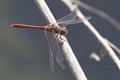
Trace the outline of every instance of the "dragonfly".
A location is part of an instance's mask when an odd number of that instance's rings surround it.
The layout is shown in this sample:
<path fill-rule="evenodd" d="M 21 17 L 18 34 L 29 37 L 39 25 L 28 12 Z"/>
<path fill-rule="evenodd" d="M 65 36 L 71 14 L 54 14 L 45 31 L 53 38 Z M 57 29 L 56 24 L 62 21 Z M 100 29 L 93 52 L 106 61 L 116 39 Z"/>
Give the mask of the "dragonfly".
<path fill-rule="evenodd" d="M 66 36 L 68 33 L 68 31 L 65 26 L 72 24 L 75 24 L 83 22 L 84 19 L 88 20 L 92 19 L 91 18 L 90 16 L 84 17 L 83 19 L 79 19 L 74 11 L 70 13 L 58 20 L 56 20 L 58 21 L 52 24 L 48 24 L 47 26 L 36 26 L 32 25 L 20 24 L 13 24 L 10 26 L 17 28 L 28 28 L 37 29 L 44 30 L 46 38 L 48 42 L 49 48 L 50 48 L 49 57 L 50 66 L 52 73 L 54 70 L 54 58 L 55 58 L 57 62 L 63 70 L 64 68 L 65 70 L 64 58 L 62 52 L 61 52 L 58 39 L 55 38 L 58 36 L 62 36 L 60 35 Z M 57 24 L 61 27 L 59 27 L 55 24 Z"/>

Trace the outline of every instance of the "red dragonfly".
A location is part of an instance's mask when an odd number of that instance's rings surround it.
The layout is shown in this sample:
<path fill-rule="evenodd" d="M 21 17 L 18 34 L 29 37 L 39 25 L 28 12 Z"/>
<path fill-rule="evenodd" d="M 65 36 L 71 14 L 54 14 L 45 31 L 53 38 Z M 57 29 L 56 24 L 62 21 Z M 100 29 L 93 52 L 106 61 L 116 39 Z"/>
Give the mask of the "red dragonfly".
<path fill-rule="evenodd" d="M 62 18 L 58 20 L 56 20 L 58 21 L 54 24 L 50 24 L 46 26 L 37 26 L 22 24 L 12 24 L 11 26 L 15 27 L 16 28 L 30 28 L 43 30 L 45 31 L 45 35 L 47 39 L 49 45 L 50 51 L 49 55 L 50 67 L 53 72 L 54 70 L 54 58 L 55 58 L 57 62 L 61 67 L 63 69 L 65 68 L 63 55 L 62 54 L 58 44 L 59 44 L 57 39 L 56 38 L 57 36 L 64 35 L 64 36 L 67 35 L 68 32 L 66 28 L 64 27 L 68 25 L 68 24 L 72 24 L 81 23 L 83 19 L 84 19 L 88 20 L 92 18 L 90 17 L 86 17 L 81 20 L 82 19 L 77 18 L 76 14 L 74 13 L 76 12 L 71 12 L 73 13 L 70 13 Z M 61 27 L 56 26 L 56 23 L 60 26 Z"/>

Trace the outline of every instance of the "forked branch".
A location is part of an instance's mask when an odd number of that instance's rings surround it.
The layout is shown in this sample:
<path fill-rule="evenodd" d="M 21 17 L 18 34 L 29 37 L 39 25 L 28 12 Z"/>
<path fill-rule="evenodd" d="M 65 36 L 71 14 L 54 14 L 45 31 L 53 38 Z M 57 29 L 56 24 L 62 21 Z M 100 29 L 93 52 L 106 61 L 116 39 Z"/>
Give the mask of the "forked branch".
<path fill-rule="evenodd" d="M 100 45 L 102 45 L 103 48 L 107 51 L 108 54 L 109 54 L 109 56 L 112 58 L 116 65 L 117 65 L 118 69 L 120 69 L 120 61 L 119 59 L 113 50 L 113 49 L 112 49 L 113 48 L 112 45 L 110 46 L 110 43 L 108 41 L 99 34 L 99 32 L 94 28 L 94 26 L 88 21 L 87 20 L 83 20 L 83 22 L 84 24 L 91 33 L 96 39 L 99 42 Z M 68 7 L 70 10 L 72 10 L 74 6 L 75 7 L 76 6 L 77 7 L 76 14 L 81 20 L 83 17 L 86 17 L 82 14 L 82 12 L 78 9 L 78 5 L 74 3 L 76 0 L 62 0 Z M 96 59 L 100 60 L 98 58 L 98 56 L 96 56 Z M 112 47 L 112 48 L 111 47 Z"/>

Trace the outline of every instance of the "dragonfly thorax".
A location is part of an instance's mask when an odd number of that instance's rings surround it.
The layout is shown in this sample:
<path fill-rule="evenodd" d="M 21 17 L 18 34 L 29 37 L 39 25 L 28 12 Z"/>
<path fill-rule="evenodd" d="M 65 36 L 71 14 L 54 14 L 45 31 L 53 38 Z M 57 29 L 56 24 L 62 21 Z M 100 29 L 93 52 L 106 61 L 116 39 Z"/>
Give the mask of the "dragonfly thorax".
<path fill-rule="evenodd" d="M 48 26 L 47 24 L 46 31 L 47 31 L 58 34 L 66 36 L 68 32 L 66 28 L 64 27 L 59 27 L 61 28 L 58 27 L 54 24 L 49 24 Z"/>

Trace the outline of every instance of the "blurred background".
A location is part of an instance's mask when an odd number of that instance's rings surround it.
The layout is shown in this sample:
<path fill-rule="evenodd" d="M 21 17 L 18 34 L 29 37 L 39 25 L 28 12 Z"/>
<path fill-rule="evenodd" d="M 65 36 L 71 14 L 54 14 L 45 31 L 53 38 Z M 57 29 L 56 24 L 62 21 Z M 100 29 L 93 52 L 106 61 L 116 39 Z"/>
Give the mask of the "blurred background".
<path fill-rule="evenodd" d="M 49 65 L 49 57 L 48 59 L 49 48 L 46 39 L 44 35 L 44 31 L 37 30 L 31 29 L 24 29 L 14 28 L 10 26 L 12 24 L 19 23 L 35 25 L 47 25 L 47 23 L 41 14 L 33 0 L 0 0 L 0 80 L 74 80 L 74 78 L 66 62 L 66 69 L 64 70 L 63 71 L 55 61 L 55 71 L 51 72 Z M 70 33 L 66 36 L 78 60 L 84 71 L 84 72 L 89 80 L 120 80 L 120 73 L 110 57 L 107 54 L 101 62 L 97 62 L 93 60 L 89 59 L 89 56 L 92 51 L 96 51 L 97 53 L 101 50 L 99 45 L 90 33 L 85 27 L 82 23 L 81 24 L 77 24 L 68 26 L 67 28 L 69 32 Z M 106 38 L 112 42 L 117 46 L 120 48 L 120 31 L 119 31 L 114 27 L 101 18 L 83 9 L 81 9 L 86 16 L 91 16 L 92 18 L 90 21 L 100 33 L 102 36 Z M 80 0 L 94 7 L 104 11 L 110 15 L 117 20 L 120 21 L 120 11 L 119 9 L 120 5 L 120 0 L 111 0 L 107 1 L 103 0 Z M 60 0 L 46 0 L 46 1 L 54 15 L 56 19 L 58 19 L 71 12 L 69 10 Z"/>

